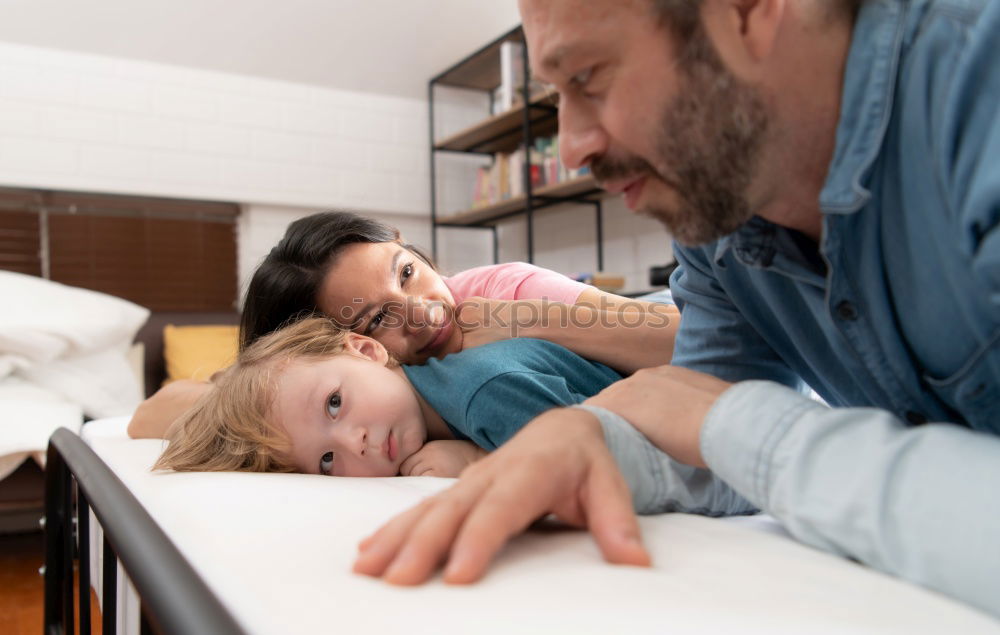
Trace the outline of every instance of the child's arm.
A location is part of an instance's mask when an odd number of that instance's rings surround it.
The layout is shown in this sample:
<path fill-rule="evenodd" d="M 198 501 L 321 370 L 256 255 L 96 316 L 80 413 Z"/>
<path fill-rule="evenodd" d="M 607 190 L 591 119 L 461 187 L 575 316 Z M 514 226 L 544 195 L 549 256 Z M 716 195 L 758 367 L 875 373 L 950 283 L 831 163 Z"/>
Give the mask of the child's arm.
<path fill-rule="evenodd" d="M 427 443 L 419 450 L 404 461 L 400 467 L 400 476 L 421 476 L 458 477 L 466 466 L 488 455 L 487 451 L 467 441 L 451 440 L 435 440 Z"/>

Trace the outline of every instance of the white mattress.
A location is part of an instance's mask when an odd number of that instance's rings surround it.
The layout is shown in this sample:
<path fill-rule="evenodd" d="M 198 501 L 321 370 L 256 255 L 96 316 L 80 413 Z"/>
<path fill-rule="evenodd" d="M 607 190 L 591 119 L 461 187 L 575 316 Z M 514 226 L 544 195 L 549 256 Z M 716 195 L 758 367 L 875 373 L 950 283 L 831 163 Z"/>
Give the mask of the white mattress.
<path fill-rule="evenodd" d="M 334 631 L 350 633 L 544 633 L 785 632 L 1000 633 L 1000 622 L 947 598 L 796 543 L 766 519 L 720 520 L 677 514 L 641 518 L 643 535 L 656 563 L 650 570 L 606 565 L 587 534 L 580 531 L 530 533 L 518 538 L 501 554 L 484 580 L 470 587 L 451 587 L 436 580 L 418 588 L 397 588 L 350 572 L 358 541 L 396 513 L 450 484 L 450 479 L 420 478 L 355 479 L 285 474 L 153 474 L 148 471 L 162 446 L 158 440 L 129 440 L 124 433 L 127 418 L 94 421 L 84 426 L 83 437 L 120 477 L 249 632 L 283 634 Z"/>

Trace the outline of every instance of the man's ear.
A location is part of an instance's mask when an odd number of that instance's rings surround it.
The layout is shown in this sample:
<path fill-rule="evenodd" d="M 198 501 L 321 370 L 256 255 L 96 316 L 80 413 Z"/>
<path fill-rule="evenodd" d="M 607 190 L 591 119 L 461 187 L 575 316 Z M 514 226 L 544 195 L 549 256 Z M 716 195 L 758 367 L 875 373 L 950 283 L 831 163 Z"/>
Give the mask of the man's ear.
<path fill-rule="evenodd" d="M 773 52 L 785 14 L 787 0 L 710 0 L 705 5 L 702 16 L 706 31 L 727 68 L 743 80 L 752 80 L 761 74 L 761 70 Z"/>
<path fill-rule="evenodd" d="M 372 338 L 359 334 L 351 332 L 346 335 L 345 346 L 345 351 L 351 354 L 371 360 L 384 365 L 388 363 L 389 359 L 388 352 L 382 344 Z"/>

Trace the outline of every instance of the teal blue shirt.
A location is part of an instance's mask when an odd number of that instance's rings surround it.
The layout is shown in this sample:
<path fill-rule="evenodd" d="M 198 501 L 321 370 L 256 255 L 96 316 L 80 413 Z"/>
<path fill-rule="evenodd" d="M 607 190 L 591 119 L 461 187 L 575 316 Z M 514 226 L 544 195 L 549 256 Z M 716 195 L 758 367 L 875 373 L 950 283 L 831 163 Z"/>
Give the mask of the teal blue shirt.
<path fill-rule="evenodd" d="M 431 359 L 423 366 L 404 366 L 404 371 L 413 386 L 446 422 L 456 438 L 470 441 L 487 450 L 497 449 L 533 418 L 550 408 L 580 403 L 622 377 L 615 371 L 599 363 L 587 360 L 559 345 L 543 340 L 528 338 L 515 338 L 485 345 L 449 355 L 442 359 Z"/>
<path fill-rule="evenodd" d="M 867 0 L 857 18 L 846 66 L 835 151 L 818 203 L 823 213 L 823 231 L 818 250 L 786 229 L 757 218 L 715 244 L 674 250 L 680 263 L 670 285 L 683 316 L 672 362 L 734 381 L 749 380 L 732 387 L 712 408 L 701 429 L 701 452 L 711 471 L 755 506 L 771 513 L 798 539 L 956 597 L 1000 616 L 1000 365 L 1000 0 Z M 826 407 L 794 391 L 808 384 L 834 408 Z M 705 497 L 688 504 L 708 508 L 733 499 Z M 641 464 L 641 451 L 619 453 L 619 463 Z M 654 509 L 663 504 L 649 499 L 636 506 Z"/>

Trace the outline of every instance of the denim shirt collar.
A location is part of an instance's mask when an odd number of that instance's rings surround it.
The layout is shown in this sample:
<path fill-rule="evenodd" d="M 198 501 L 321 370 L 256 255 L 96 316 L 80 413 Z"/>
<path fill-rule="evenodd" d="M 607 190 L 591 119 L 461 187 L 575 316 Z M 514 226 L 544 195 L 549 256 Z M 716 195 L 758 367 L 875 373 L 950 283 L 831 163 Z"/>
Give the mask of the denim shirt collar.
<path fill-rule="evenodd" d="M 849 214 L 858 211 L 868 200 L 870 192 L 865 185 L 866 177 L 881 148 L 891 116 L 905 26 L 905 3 L 898 0 L 875 0 L 863 3 L 856 21 L 844 76 L 843 92 L 834 155 L 820 199 L 820 207 L 825 214 Z"/>
<path fill-rule="evenodd" d="M 834 155 L 819 201 L 824 214 L 849 214 L 858 211 L 868 200 L 870 192 L 864 185 L 865 178 L 879 152 L 890 120 L 904 33 L 905 3 L 898 0 L 872 0 L 862 5 L 855 24 L 844 75 L 844 82 Z M 720 262 L 731 248 L 739 260 L 750 266 L 769 267 L 774 257 L 774 234 L 779 226 L 755 216 L 741 228 L 717 241 L 714 257 L 715 262 Z"/>

